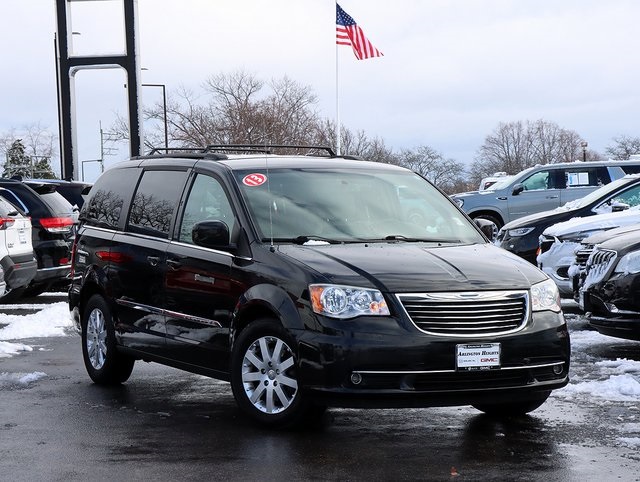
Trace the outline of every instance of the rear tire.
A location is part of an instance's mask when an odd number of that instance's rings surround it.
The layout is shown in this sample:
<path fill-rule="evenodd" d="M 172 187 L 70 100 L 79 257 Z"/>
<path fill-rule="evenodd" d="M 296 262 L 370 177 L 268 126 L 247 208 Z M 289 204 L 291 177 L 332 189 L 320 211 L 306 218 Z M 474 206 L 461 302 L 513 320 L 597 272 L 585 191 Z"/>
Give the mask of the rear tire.
<path fill-rule="evenodd" d="M 474 404 L 473 407 L 489 415 L 496 416 L 514 416 L 523 415 L 535 410 L 545 403 L 551 392 L 547 391 L 528 400 L 516 402 L 507 402 L 491 404 Z"/>
<path fill-rule="evenodd" d="M 110 308 L 104 298 L 99 295 L 93 295 L 87 303 L 81 322 L 81 331 L 83 358 L 86 369 L 90 377 L 96 384 L 105 385 L 115 385 L 125 382 L 131 374 L 135 360 L 131 357 L 118 351 L 116 347 L 114 324 Z"/>
<path fill-rule="evenodd" d="M 35 297 L 41 294 L 49 289 L 51 283 L 42 283 L 40 284 L 30 285 L 24 289 L 23 297 Z"/>
<path fill-rule="evenodd" d="M 0 303 L 4 304 L 8 303 L 12 303 L 18 300 L 24 295 L 25 287 L 18 288 L 13 288 L 15 289 L 7 288 L 5 294 L 0 297 Z"/>
<path fill-rule="evenodd" d="M 231 364 L 231 379 L 233 394 L 240 409 L 254 420 L 264 425 L 285 427 L 308 423 L 321 417 L 326 407 L 310 403 L 300 389 L 297 376 L 298 363 L 294 340 L 278 322 L 270 319 L 265 319 L 252 323 L 241 332 L 234 345 Z"/>

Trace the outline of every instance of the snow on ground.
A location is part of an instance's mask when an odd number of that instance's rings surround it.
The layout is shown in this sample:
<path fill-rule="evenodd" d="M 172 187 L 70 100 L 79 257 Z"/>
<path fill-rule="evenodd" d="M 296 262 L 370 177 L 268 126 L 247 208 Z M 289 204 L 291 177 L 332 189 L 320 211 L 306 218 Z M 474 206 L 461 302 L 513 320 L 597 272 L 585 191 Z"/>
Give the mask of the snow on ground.
<path fill-rule="evenodd" d="M 67 336 L 73 331 L 69 329 L 73 326 L 67 302 L 60 302 L 52 304 L 28 304 L 0 305 L 0 358 L 13 356 L 19 353 L 34 350 L 31 346 L 15 341 L 26 339 L 44 337 Z M 40 309 L 36 314 L 20 315 L 10 314 L 13 310 Z"/>

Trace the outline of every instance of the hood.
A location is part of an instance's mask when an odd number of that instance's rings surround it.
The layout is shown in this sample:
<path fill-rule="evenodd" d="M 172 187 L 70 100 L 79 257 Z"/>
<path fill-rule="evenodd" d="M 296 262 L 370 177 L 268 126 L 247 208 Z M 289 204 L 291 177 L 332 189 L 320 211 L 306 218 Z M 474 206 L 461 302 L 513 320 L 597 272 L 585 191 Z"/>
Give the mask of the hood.
<path fill-rule="evenodd" d="M 384 292 L 472 291 L 483 290 L 527 289 L 533 284 L 543 280 L 547 277 L 534 266 L 521 258 L 490 244 L 439 246 L 429 243 L 361 243 L 356 244 L 313 246 L 279 245 L 280 251 L 315 271 L 331 283 L 365 287 L 374 287 Z"/>
<path fill-rule="evenodd" d="M 510 222 L 504 225 L 502 229 L 505 230 L 528 226 L 544 224 L 548 225 L 563 221 L 571 218 L 577 214 L 576 210 L 568 210 L 556 208 L 557 209 L 537 213 L 521 217 Z"/>
<path fill-rule="evenodd" d="M 613 237 L 610 239 L 601 243 L 599 247 L 603 249 L 607 249 L 616 251 L 619 257 L 629 252 L 640 249 L 640 231 L 630 231 L 630 232 Z"/>
<path fill-rule="evenodd" d="M 608 230 L 594 234 L 582 240 L 582 244 L 587 244 L 591 245 L 600 244 L 613 238 L 624 234 L 631 233 L 636 231 L 640 231 L 640 223 L 620 227 Z"/>
<path fill-rule="evenodd" d="M 544 234 L 551 236 L 560 237 L 571 235 L 583 232 L 608 230 L 619 227 L 640 223 L 640 211 L 636 210 L 628 210 L 623 212 L 609 213 L 585 217 L 578 217 L 555 224 L 545 229 Z"/>
<path fill-rule="evenodd" d="M 486 190 L 476 191 L 471 191 L 460 193 L 453 194 L 449 197 L 454 198 L 461 198 L 480 195 L 489 195 L 494 194 L 495 196 L 495 191 L 494 191 L 490 189 L 484 189 Z"/>

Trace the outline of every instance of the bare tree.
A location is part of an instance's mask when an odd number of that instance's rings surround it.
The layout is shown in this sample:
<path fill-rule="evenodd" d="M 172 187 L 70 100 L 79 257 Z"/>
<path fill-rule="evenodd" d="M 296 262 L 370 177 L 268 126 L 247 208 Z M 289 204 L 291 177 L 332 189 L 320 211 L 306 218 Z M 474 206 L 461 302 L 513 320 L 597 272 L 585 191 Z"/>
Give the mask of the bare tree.
<path fill-rule="evenodd" d="M 631 155 L 640 154 L 640 137 L 632 137 L 624 135 L 613 138 L 614 145 L 610 145 L 605 148 L 605 154 L 610 158 L 618 160 L 628 160 Z"/>
<path fill-rule="evenodd" d="M 500 123 L 494 132 L 486 137 L 484 142 L 478 151 L 471 170 L 473 183 L 479 182 L 484 177 L 496 172 L 504 171 L 513 174 L 533 165 L 560 162 L 568 162 L 582 159 L 583 139 L 574 131 L 561 128 L 555 123 L 542 120 L 538 120 L 534 122 L 522 121 Z M 595 160 L 599 156 L 591 151 L 590 160 Z"/>
<path fill-rule="evenodd" d="M 399 156 L 400 164 L 422 175 L 428 179 L 434 184 L 448 193 L 453 193 L 459 187 L 465 176 L 464 164 L 453 159 L 447 159 L 440 153 L 428 146 L 421 146 L 413 150 L 403 150 Z"/>

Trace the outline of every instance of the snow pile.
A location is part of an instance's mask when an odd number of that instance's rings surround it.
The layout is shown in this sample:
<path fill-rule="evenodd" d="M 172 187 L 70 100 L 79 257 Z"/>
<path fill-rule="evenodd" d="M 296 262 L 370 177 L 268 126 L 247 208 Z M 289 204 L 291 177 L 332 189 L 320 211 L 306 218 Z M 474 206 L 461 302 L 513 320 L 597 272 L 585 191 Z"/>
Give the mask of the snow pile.
<path fill-rule="evenodd" d="M 26 374 L 24 373 L 10 373 L 2 372 L 0 375 L 0 387 L 7 386 L 14 386 L 18 385 L 25 386 L 42 378 L 48 376 L 42 372 L 35 372 Z"/>
<path fill-rule="evenodd" d="M 589 379 L 575 379 L 565 388 L 556 393 L 560 396 L 570 399 L 579 399 L 587 396 L 598 399 L 604 399 L 609 401 L 640 402 L 640 362 L 626 359 L 618 359 L 614 361 L 610 360 L 598 362 L 593 365 L 599 369 L 591 374 L 599 378 L 595 380 Z"/>
<path fill-rule="evenodd" d="M 42 310 L 35 314 L 23 315 L 0 314 L 0 357 L 9 357 L 24 351 L 33 351 L 30 346 L 19 343 L 7 342 L 16 340 L 41 337 L 66 336 L 70 334 L 73 324 L 67 303 L 61 302 L 48 305 L 4 305 L 1 311 L 7 311 L 13 309 L 37 309 L 45 306 Z"/>

